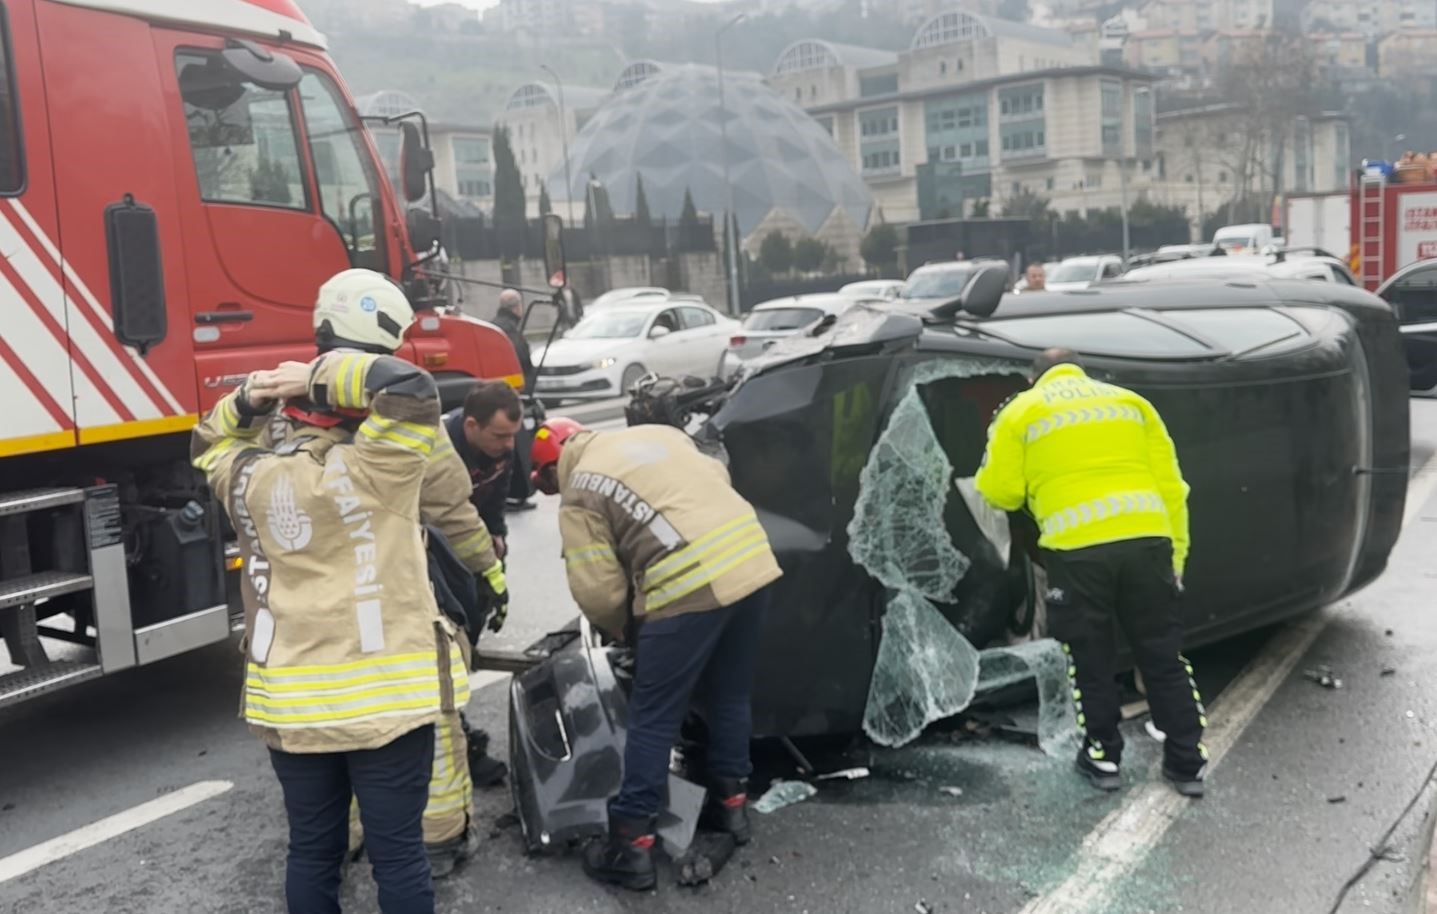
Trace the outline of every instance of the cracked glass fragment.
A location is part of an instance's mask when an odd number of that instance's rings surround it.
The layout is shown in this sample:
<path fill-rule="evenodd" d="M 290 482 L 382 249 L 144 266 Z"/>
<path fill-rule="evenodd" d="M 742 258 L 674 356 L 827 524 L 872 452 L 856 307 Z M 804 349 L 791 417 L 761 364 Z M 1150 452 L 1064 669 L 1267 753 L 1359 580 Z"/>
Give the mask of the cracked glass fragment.
<path fill-rule="evenodd" d="M 893 411 L 860 476 L 860 490 L 848 530 L 850 556 L 890 591 L 864 721 L 864 730 L 877 744 L 898 747 L 918 736 L 929 723 L 959 713 L 971 703 L 979 677 L 979 652 L 928 600 L 950 601 L 954 590 L 972 561 L 955 547 L 943 519 L 947 499 L 955 487 L 994 546 L 1007 541 L 1006 520 L 985 507 L 969 480 L 953 482 L 953 468 L 937 437 L 918 390 L 923 385 L 950 378 L 1024 374 L 1021 366 L 1011 362 L 977 359 L 934 359 L 915 366 L 907 391 Z"/>
<path fill-rule="evenodd" d="M 1067 669 L 1068 659 L 1057 641 L 1045 638 L 1015 645 L 991 648 L 981 652 L 979 676 L 976 691 L 981 694 L 1033 679 L 1037 685 L 1039 700 L 1038 740 L 1041 750 L 1051 756 L 1060 758 L 1075 753 L 1079 743 L 1075 709 L 1070 694 L 1071 687 Z"/>
<path fill-rule="evenodd" d="M 994 546 L 998 554 L 1006 563 L 1010 555 L 1011 543 L 1011 532 L 1007 513 L 993 506 L 976 491 L 975 477 L 967 477 L 955 481 L 954 485 L 980 529 Z"/>
<path fill-rule="evenodd" d="M 753 804 L 753 809 L 759 813 L 768 814 L 788 806 L 802 802 L 817 794 L 817 789 L 807 782 L 778 780 Z"/>

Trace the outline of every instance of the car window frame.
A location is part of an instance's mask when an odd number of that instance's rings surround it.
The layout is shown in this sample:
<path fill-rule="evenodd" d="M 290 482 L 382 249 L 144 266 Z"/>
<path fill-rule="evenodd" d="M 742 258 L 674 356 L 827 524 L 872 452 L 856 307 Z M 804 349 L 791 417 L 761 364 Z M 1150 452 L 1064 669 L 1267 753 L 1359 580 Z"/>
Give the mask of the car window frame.
<path fill-rule="evenodd" d="M 24 122 L 16 68 L 11 23 L 7 4 L 0 1 L 0 54 L 4 55 L 2 72 L 8 84 L 10 101 L 9 122 L 6 126 L 13 130 L 14 165 L 16 181 L 13 189 L 0 189 L 0 198 L 24 196 L 29 187 L 28 159 L 26 153 Z"/>
<path fill-rule="evenodd" d="M 713 327 L 717 325 L 716 315 L 708 309 L 696 304 L 688 304 L 675 307 L 679 314 L 683 330 L 701 330 L 705 328 Z M 691 311 L 702 316 L 703 320 L 695 326 L 688 326 L 685 313 Z"/>

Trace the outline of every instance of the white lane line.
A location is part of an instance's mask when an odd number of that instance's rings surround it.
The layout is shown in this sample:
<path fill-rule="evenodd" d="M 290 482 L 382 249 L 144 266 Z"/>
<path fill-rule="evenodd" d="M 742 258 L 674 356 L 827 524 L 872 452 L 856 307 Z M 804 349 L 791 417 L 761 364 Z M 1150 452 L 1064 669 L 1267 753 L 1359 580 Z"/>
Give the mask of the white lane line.
<path fill-rule="evenodd" d="M 4 858 L 0 858 L 0 884 L 146 825 L 229 791 L 234 785 L 229 781 L 201 781 L 157 798 Z"/>
<path fill-rule="evenodd" d="M 1058 886 L 1024 906 L 1019 914 L 1081 914 L 1105 909 L 1115 889 L 1140 863 L 1193 801 L 1177 795 L 1168 784 L 1149 781 L 1136 789 L 1126 805 L 1106 815 L 1085 838 L 1079 850 L 1076 870 Z M 1287 627 L 1273 638 L 1211 706 L 1208 715 L 1212 722 L 1203 739 L 1209 750 L 1208 771 L 1213 772 L 1338 611 L 1327 607 Z M 1417 519 L 1437 486 L 1437 455 L 1411 477 L 1404 514 L 1403 529 Z"/>

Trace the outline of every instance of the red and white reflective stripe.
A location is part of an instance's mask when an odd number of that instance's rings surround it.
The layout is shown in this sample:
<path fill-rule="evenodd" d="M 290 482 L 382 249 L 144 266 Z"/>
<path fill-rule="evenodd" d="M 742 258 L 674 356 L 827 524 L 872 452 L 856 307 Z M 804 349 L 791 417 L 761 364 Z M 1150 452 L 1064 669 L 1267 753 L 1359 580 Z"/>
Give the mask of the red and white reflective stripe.
<path fill-rule="evenodd" d="M 212 30 L 246 33 L 260 36 L 277 37 L 281 31 L 288 33 L 294 41 L 320 48 L 326 47 L 326 39 L 308 21 L 294 0 L 57 0 L 64 4 L 135 16 L 144 19 L 184 25 L 190 25 Z"/>
<path fill-rule="evenodd" d="M 0 356 L 0 402 L 5 403 L 4 438 L 26 438 L 64 431 L 68 423 L 62 424 L 41 401 L 40 397 L 9 363 L 9 355 Z"/>
<path fill-rule="evenodd" d="M 52 241 L 17 198 L 7 201 L 54 264 L 58 264 L 65 278 L 84 303 L 92 316 L 99 321 L 107 333 L 113 335 L 113 322 L 110 312 L 99 302 L 83 279 L 60 254 Z M 116 339 L 110 346 L 123 354 L 125 361 L 138 370 L 164 403 L 158 404 L 162 414 L 174 415 L 186 412 L 178 400 L 155 373 L 147 361 L 134 350 L 128 347 L 121 347 Z"/>
<path fill-rule="evenodd" d="M 36 246 L 55 250 L 42 231 L 36 234 L 34 244 L 28 242 L 10 218 L 0 218 L 0 247 L 5 250 L 10 269 L 28 292 L 31 305 L 39 305 L 42 314 L 48 314 L 55 328 L 68 334 L 75 362 L 73 375 L 76 385 L 76 424 L 83 427 L 133 420 L 152 419 L 171 414 L 164 397 L 148 392 L 136 377 L 138 358 L 123 348 L 112 336 L 108 315 L 97 317 L 98 303 L 91 304 L 89 317 L 67 293 L 60 277 L 65 273 L 63 261 L 55 259 L 42 260 Z M 82 378 L 90 378 L 102 393 L 108 393 L 110 402 L 102 408 L 83 394 Z M 101 326 L 110 340 L 101 336 Z M 31 219 L 28 226 L 39 227 Z"/>
<path fill-rule="evenodd" d="M 85 372 L 72 370 L 70 354 L 63 342 L 65 320 L 61 316 L 58 335 L 42 321 L 33 290 L 15 283 L 8 268 L 0 268 L 0 300 L 14 302 L 15 306 L 5 310 L 3 331 L 5 344 L 34 377 L 44 394 L 68 413 L 72 407 L 72 377 L 74 386 L 73 407 L 88 416 L 98 417 L 92 424 L 113 424 L 122 420 Z M 0 217 L 0 225 L 9 231 L 0 231 L 0 256 L 11 266 L 26 253 L 33 254 L 6 220 Z"/>

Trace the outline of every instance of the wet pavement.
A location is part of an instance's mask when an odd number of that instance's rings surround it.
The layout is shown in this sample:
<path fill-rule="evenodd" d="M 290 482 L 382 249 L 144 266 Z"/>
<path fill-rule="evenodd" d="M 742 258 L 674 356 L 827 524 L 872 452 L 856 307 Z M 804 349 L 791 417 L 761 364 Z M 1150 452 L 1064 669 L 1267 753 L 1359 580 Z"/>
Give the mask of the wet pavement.
<path fill-rule="evenodd" d="M 1212 741 L 1221 751 L 1205 801 L 1175 803 L 1155 778 L 1156 744 L 1132 721 L 1123 792 L 1102 796 L 1077 779 L 1067 763 L 1016 742 L 967 739 L 958 727 L 935 727 L 914 746 L 891 751 L 844 739 L 804 745 L 821 771 L 867 765 L 868 779 L 819 782 L 816 797 L 754 819 L 756 837 L 709 886 L 680 890 L 666 868 L 657 893 L 631 895 L 590 885 L 573 857 L 526 858 L 516 828 L 496 825 L 511 807 L 506 789 L 479 792 L 480 852 L 438 889 L 443 912 L 969 912 L 973 914 L 1236 912 L 1417 911 L 1424 890 L 1415 879 L 1429 850 L 1433 787 L 1423 791 L 1437 753 L 1437 615 L 1432 614 L 1437 469 L 1429 468 L 1414 482 L 1410 521 L 1386 574 L 1368 589 L 1318 614 L 1193 655 L 1214 722 Z M 0 912 L 281 912 L 285 830 L 278 789 L 262 747 L 234 717 L 240 678 L 234 646 L 223 645 L 0 712 Z M 520 648 L 573 616 L 561 569 L 552 502 L 510 518 L 515 605 L 497 647 Z M 117 835 L 84 828 L 212 780 L 233 785 L 223 792 Z M 505 745 L 505 683 L 483 674 L 468 716 Z M 1437 402 L 1414 401 L 1414 465 L 1425 466 L 1437 445 Z M 346 875 L 346 912 L 378 910 L 366 867 L 358 865 Z M 71 854 L 24 858 L 20 873 L 13 855 L 76 831 L 79 838 L 103 839 Z M 774 746 L 760 746 L 757 757 L 763 778 L 795 776 L 793 761 Z M 1342 689 L 1327 689 L 1302 674 L 1325 664 L 1344 680 Z M 1379 858 L 1335 908 L 1342 886 L 1374 856 Z"/>

